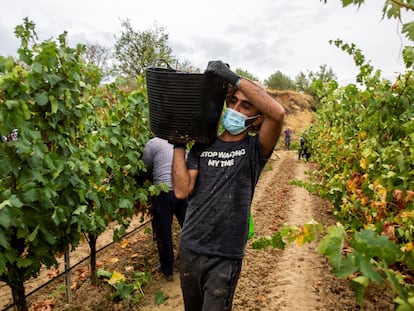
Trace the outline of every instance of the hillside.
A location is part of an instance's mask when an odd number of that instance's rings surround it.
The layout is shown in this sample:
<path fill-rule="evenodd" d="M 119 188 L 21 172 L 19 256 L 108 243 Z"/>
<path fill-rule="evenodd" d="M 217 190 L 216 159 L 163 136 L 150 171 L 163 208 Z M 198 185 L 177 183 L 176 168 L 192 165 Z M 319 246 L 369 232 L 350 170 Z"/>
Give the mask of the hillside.
<path fill-rule="evenodd" d="M 289 127 L 293 130 L 293 136 L 292 141 L 298 140 L 302 130 L 310 126 L 314 119 L 313 112 L 311 106 L 314 100 L 312 96 L 293 91 L 285 90 L 286 91 L 272 90 L 268 90 L 268 93 L 275 98 L 282 104 L 285 109 L 286 113 L 284 128 Z"/>

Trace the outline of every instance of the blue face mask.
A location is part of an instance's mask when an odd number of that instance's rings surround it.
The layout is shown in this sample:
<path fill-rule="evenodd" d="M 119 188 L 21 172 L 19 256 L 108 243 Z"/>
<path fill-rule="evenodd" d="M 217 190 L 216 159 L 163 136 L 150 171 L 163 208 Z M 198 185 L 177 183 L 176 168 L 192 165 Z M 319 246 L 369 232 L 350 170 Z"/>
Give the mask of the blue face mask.
<path fill-rule="evenodd" d="M 247 117 L 243 114 L 233 109 L 229 108 L 227 108 L 224 114 L 222 119 L 222 123 L 225 129 L 232 135 L 237 135 L 248 129 L 253 123 L 254 119 L 255 119 L 259 116 L 258 115 L 251 117 Z"/>

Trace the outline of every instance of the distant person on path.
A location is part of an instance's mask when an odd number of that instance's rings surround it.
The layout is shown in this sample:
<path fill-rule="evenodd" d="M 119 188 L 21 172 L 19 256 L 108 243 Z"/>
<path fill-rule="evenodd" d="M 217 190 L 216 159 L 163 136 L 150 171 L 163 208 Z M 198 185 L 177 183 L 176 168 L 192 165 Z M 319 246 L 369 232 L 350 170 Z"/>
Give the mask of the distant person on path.
<path fill-rule="evenodd" d="M 255 187 L 261 172 L 272 153 L 281 133 L 285 112 L 283 107 L 263 89 L 254 83 L 235 74 L 221 61 L 209 62 L 206 73 L 229 82 L 233 86 L 226 99 L 227 108 L 222 118 L 224 132 L 209 144 L 193 146 L 186 161 L 184 144 L 174 144 L 173 173 L 173 183 L 176 196 L 180 198 L 189 198 L 186 217 L 180 239 L 180 278 L 185 308 L 186 311 L 232 310 L 233 297 L 240 274 L 244 252 L 248 237 L 250 209 Z M 260 131 L 255 135 L 249 135 L 248 131 L 254 128 Z"/>
<path fill-rule="evenodd" d="M 160 271 L 167 280 L 172 280 L 174 265 L 174 253 L 172 237 L 172 228 L 173 216 L 175 215 L 178 222 L 181 227 L 183 226 L 187 204 L 186 199 L 177 199 L 172 188 L 172 183 L 171 170 L 173 155 L 173 145 L 161 138 L 155 137 L 150 140 L 146 145 L 143 154 L 143 162 L 146 164 L 148 172 L 152 173 L 153 184 L 157 184 L 164 183 L 170 187 L 170 192 L 161 192 L 159 195 L 152 198 L 152 226 L 158 249 L 160 265 Z"/>
<path fill-rule="evenodd" d="M 284 132 L 284 136 L 285 150 L 290 150 L 291 141 L 292 131 L 289 126 Z"/>
<path fill-rule="evenodd" d="M 300 146 L 298 154 L 298 160 L 300 160 L 304 155 L 304 148 L 306 139 L 302 136 L 301 136 L 299 140 L 300 140 Z"/>
<path fill-rule="evenodd" d="M 311 155 L 310 150 L 308 144 L 308 142 L 306 138 L 301 136 L 300 139 L 300 146 L 298 159 L 300 160 L 301 158 L 305 157 L 306 161 L 308 161 Z"/>

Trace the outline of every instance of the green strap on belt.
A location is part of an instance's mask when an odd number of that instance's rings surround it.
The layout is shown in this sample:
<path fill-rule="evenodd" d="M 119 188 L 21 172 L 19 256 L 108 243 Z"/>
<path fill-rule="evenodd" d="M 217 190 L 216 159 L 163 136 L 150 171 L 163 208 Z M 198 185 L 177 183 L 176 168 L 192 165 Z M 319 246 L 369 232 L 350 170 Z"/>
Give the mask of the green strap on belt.
<path fill-rule="evenodd" d="M 249 223 L 248 239 L 249 239 L 253 238 L 255 229 L 252 215 L 250 212 Z"/>

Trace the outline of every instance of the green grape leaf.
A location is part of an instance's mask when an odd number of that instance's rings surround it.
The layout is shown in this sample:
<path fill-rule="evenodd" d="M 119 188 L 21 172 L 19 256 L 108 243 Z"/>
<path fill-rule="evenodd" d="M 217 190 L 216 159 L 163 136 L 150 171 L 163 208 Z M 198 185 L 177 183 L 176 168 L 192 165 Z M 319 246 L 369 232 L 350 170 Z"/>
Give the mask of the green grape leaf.
<path fill-rule="evenodd" d="M 414 48 L 411 46 L 405 46 L 402 53 L 404 62 L 407 68 L 409 68 L 413 66 L 414 62 Z"/>
<path fill-rule="evenodd" d="M 48 93 L 45 91 L 41 91 L 35 94 L 35 99 L 36 103 L 40 106 L 43 106 L 47 104 L 49 100 L 48 99 Z"/>
<path fill-rule="evenodd" d="M 362 257 L 367 258 L 378 258 L 384 261 L 387 265 L 394 263 L 402 253 L 398 245 L 393 242 L 394 241 L 389 240 L 387 236 L 382 235 L 378 235 L 375 231 L 371 230 L 364 229 L 359 232 L 356 232 L 353 240 L 351 240 L 350 244 Z"/>
<path fill-rule="evenodd" d="M 414 22 L 411 22 L 403 24 L 402 31 L 402 33 L 406 33 L 404 34 L 412 41 L 414 41 Z"/>
<path fill-rule="evenodd" d="M 160 305 L 164 303 L 168 300 L 169 296 L 164 294 L 162 291 L 158 290 L 157 289 L 155 296 L 155 301 L 157 305 Z"/>
<path fill-rule="evenodd" d="M 361 304 L 363 303 L 363 300 L 365 289 L 368 286 L 369 282 L 368 278 L 363 276 L 352 278 L 350 286 L 353 290 L 355 293 L 356 298 L 360 305 Z"/>
<path fill-rule="evenodd" d="M 264 249 L 270 247 L 281 249 L 285 249 L 285 247 L 286 243 L 284 242 L 280 232 L 275 232 L 277 233 L 273 233 L 271 237 L 263 237 L 256 239 L 252 241 L 252 248 L 255 249 Z"/>
<path fill-rule="evenodd" d="M 343 259 L 342 252 L 345 236 L 345 232 L 343 227 L 338 225 L 339 226 L 333 226 L 328 228 L 328 232 L 326 236 L 322 239 L 318 246 L 318 252 L 327 256 L 335 269 L 339 269 L 341 266 L 341 262 Z"/>

